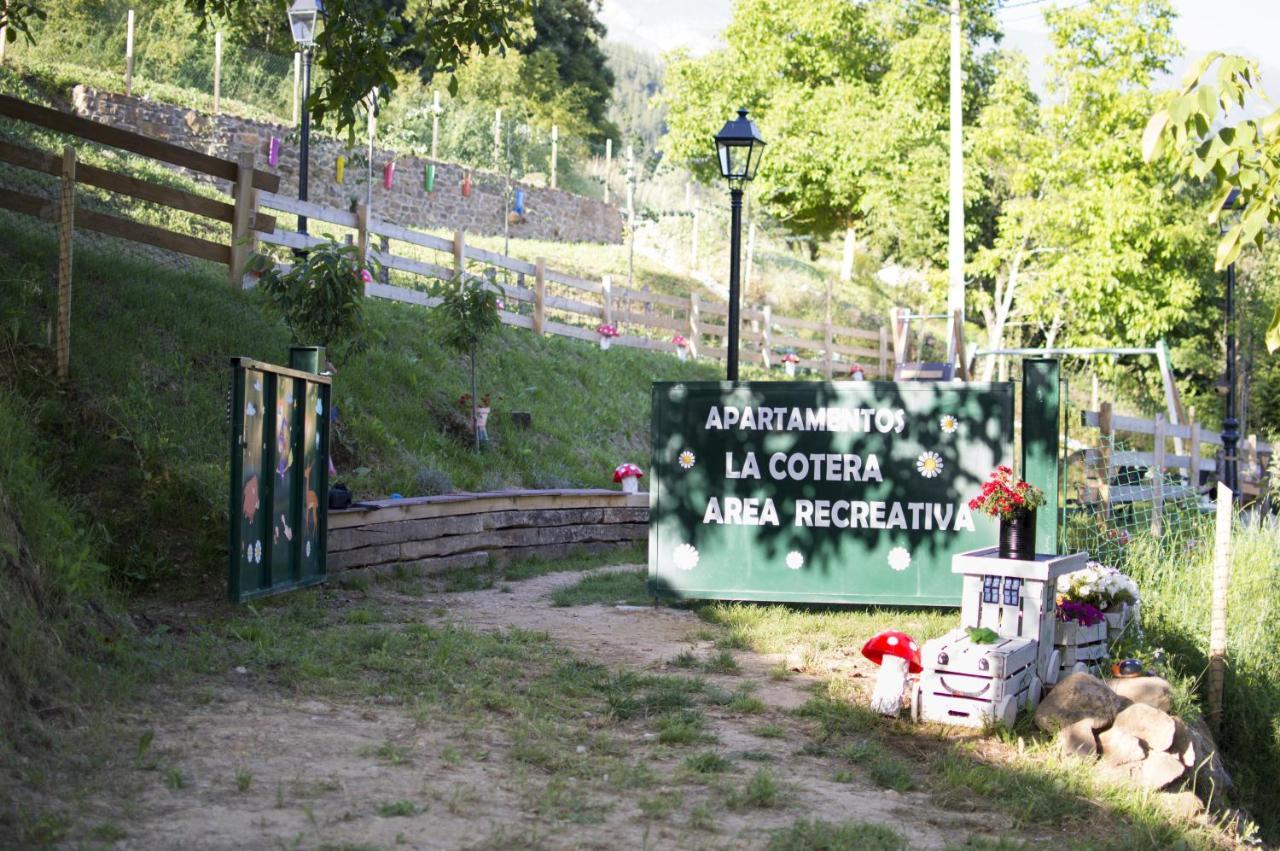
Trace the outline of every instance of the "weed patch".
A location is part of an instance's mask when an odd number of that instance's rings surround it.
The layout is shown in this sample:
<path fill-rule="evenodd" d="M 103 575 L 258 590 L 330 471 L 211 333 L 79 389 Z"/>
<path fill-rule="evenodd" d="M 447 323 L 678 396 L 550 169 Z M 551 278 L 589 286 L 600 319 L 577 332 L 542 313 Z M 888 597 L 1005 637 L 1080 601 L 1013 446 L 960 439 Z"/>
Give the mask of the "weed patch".
<path fill-rule="evenodd" d="M 562 607 L 601 604 L 647 605 L 653 602 L 646 587 L 646 570 L 630 571 L 612 571 L 585 577 L 574 585 L 556 590 L 551 597 L 553 605 Z"/>

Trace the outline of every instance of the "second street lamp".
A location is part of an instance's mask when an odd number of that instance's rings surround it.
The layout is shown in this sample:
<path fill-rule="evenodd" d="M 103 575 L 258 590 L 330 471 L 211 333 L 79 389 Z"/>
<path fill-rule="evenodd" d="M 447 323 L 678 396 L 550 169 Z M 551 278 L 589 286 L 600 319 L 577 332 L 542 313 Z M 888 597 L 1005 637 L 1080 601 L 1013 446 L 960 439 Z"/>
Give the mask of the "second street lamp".
<path fill-rule="evenodd" d="M 748 119 L 747 109 L 739 109 L 737 118 L 729 121 L 715 138 L 718 161 L 722 175 L 729 183 L 731 195 L 731 232 L 730 265 L 726 352 L 726 378 L 731 381 L 738 381 L 740 308 L 740 251 L 743 186 L 755 176 L 765 144 L 757 126 Z"/>
<path fill-rule="evenodd" d="M 300 160 L 298 178 L 298 199 L 305 202 L 308 196 L 310 119 L 308 102 L 311 94 L 311 80 L 312 58 L 316 30 L 319 18 L 323 11 L 321 0 L 295 0 L 288 13 L 292 36 L 303 55 L 303 91 L 301 115 L 301 129 Z M 300 214 L 298 218 L 298 233 L 308 234 L 307 217 Z"/>

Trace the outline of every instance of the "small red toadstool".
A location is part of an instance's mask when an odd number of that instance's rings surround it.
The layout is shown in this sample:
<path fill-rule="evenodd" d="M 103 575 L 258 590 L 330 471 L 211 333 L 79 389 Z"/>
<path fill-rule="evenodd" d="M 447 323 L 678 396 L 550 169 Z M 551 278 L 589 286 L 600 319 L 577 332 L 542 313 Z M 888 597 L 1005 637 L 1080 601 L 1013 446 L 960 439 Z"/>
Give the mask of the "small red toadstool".
<path fill-rule="evenodd" d="M 862 648 L 862 655 L 880 667 L 871 698 L 871 709 L 881 714 L 893 716 L 898 715 L 908 672 L 919 673 L 923 671 L 919 645 L 904 632 L 888 630 L 872 636 Z"/>
<path fill-rule="evenodd" d="M 614 472 L 613 482 L 623 484 L 623 493 L 638 493 L 638 481 L 644 474 L 640 468 L 634 464 L 630 463 L 624 463 L 616 468 Z"/>

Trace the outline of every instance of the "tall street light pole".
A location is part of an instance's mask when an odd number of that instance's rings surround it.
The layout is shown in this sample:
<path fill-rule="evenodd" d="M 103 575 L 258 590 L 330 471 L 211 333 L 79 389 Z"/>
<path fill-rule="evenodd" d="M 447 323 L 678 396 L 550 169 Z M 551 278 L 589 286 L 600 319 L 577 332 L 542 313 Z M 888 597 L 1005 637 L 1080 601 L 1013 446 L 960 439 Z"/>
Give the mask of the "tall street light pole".
<path fill-rule="evenodd" d="M 311 89 L 314 41 L 318 20 L 323 11 L 321 0 L 295 0 L 288 12 L 292 36 L 303 55 L 303 94 L 301 114 L 301 134 L 298 194 L 300 202 L 308 200 L 310 116 L 309 101 Z M 308 217 L 300 214 L 298 218 L 298 233 L 308 234 Z"/>
<path fill-rule="evenodd" d="M 1234 303 L 1234 293 L 1236 278 L 1234 261 L 1227 267 L 1224 313 L 1226 356 L 1226 390 L 1225 415 L 1222 422 L 1223 466 L 1223 481 L 1233 494 L 1233 499 L 1238 499 L 1238 460 L 1239 422 L 1236 415 L 1236 345 Z M 1237 202 L 1240 191 L 1233 189 L 1222 206 L 1224 211 L 1232 210 Z M 1219 221 L 1220 235 L 1225 229 L 1225 224 L 1220 216 Z"/>
<path fill-rule="evenodd" d="M 747 109 L 739 109 L 737 118 L 729 121 L 715 138 L 718 159 L 722 176 L 729 182 L 731 199 L 731 239 L 726 366 L 726 376 L 729 381 L 737 381 L 739 377 L 740 285 L 740 253 L 743 186 L 755 176 L 765 143 L 756 125 L 748 119 Z"/>

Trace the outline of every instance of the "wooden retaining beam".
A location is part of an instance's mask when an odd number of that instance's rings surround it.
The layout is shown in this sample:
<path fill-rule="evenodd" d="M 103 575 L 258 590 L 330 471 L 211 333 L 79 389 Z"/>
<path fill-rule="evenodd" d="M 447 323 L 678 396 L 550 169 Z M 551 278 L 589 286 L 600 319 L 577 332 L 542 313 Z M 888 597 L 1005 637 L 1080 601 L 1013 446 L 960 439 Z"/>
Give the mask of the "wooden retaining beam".
<path fill-rule="evenodd" d="M 328 567 L 333 572 L 381 573 L 399 571 L 426 574 L 533 556 L 556 558 L 578 551 L 603 551 L 648 538 L 648 494 L 626 495 L 614 490 L 550 490 L 448 495 L 365 503 L 361 507 L 329 512 Z"/>

